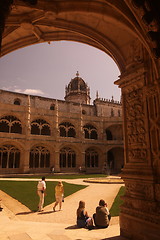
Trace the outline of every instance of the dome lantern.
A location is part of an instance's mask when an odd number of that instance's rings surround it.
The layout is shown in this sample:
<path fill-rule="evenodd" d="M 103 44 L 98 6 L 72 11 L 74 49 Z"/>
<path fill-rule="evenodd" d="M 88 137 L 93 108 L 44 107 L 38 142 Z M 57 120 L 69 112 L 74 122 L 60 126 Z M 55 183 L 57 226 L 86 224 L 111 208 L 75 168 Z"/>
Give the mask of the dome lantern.
<path fill-rule="evenodd" d="M 66 87 L 65 96 L 65 100 L 67 101 L 79 103 L 84 104 L 90 104 L 90 90 L 88 86 L 83 79 L 79 76 L 79 72 L 77 70 L 76 77 L 72 79 L 71 79 L 70 83 Z"/>

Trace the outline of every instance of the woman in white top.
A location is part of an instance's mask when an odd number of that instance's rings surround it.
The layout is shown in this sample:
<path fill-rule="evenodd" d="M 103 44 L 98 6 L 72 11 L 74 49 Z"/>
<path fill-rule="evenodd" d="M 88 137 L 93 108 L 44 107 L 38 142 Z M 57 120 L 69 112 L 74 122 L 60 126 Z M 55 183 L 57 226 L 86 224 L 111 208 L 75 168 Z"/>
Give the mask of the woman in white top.
<path fill-rule="evenodd" d="M 64 197 L 64 190 L 63 183 L 60 181 L 59 181 L 55 188 L 55 197 L 56 201 L 53 208 L 53 211 L 55 211 L 55 207 L 59 204 L 59 210 L 61 210 L 62 205 L 62 201 Z"/>

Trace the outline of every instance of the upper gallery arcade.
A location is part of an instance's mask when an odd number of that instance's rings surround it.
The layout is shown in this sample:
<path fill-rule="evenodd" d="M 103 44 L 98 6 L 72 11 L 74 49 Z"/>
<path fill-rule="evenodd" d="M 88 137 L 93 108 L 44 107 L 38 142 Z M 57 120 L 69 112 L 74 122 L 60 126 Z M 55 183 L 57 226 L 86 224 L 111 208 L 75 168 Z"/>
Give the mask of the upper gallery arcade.
<path fill-rule="evenodd" d="M 28 95 L 0 90 L 0 174 L 45 172 L 49 173 L 51 168 L 54 166 L 56 172 L 78 172 L 80 165 L 84 171 L 92 173 L 100 173 L 104 172 L 109 173 L 115 173 L 120 172 L 124 163 L 123 152 L 122 114 L 121 103 L 113 100 L 101 99 L 97 96 L 93 105 L 89 104 L 90 100 L 90 94 L 89 87 L 77 72 L 76 76 L 69 83 L 65 91 L 65 101 L 36 96 L 32 96 Z"/>

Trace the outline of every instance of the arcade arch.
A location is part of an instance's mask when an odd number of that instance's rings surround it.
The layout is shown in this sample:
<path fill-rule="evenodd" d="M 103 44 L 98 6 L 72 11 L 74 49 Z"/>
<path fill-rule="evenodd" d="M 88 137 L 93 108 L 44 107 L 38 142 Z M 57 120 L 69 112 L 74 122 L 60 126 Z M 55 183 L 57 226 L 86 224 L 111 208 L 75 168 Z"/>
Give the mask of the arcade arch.
<path fill-rule="evenodd" d="M 12 115 L 8 115 L 10 116 L 5 116 L 0 118 L 0 132 L 15 133 L 22 134 L 22 125 L 20 120 L 16 117 Z"/>
<path fill-rule="evenodd" d="M 48 122 L 47 122 L 43 119 L 36 119 L 32 121 L 31 124 L 31 134 L 38 135 L 49 135 L 50 137 L 51 133 L 50 126 Z"/>
<path fill-rule="evenodd" d="M 36 146 L 32 147 L 30 151 L 29 165 L 29 169 L 30 168 L 32 172 L 34 168 L 35 169 L 40 168 L 42 172 L 43 171 L 45 171 L 42 169 L 47 168 L 51 167 L 50 166 L 50 152 L 47 147 L 39 145 Z"/>
<path fill-rule="evenodd" d="M 160 73 L 160 63 L 158 58 L 160 57 L 159 38 L 159 19 L 153 17 L 151 21 L 146 18 L 146 14 L 150 11 L 156 16 L 156 8 L 160 9 L 158 1 L 145 0 L 141 1 L 137 0 L 113 1 L 108 0 L 92 1 L 51 1 L 37 0 L 32 5 L 30 0 L 26 1 L 15 0 L 11 10 L 8 0 L 5 4 L 8 16 L 5 20 L 5 26 L 0 29 L 4 29 L 1 53 L 3 55 L 21 47 L 45 41 L 66 40 L 64 39 L 82 42 L 97 47 L 111 56 L 115 61 L 119 67 L 121 74 L 120 78 L 116 82 L 122 89 L 123 112 L 124 124 L 125 150 L 125 163 L 122 175 L 126 186 L 126 192 L 124 198 L 124 203 L 121 208 L 120 223 L 121 235 L 133 239 L 159 240 L 160 216 L 157 214 L 160 210 L 160 168 L 159 143 L 160 129 L 159 125 L 160 111 L 160 89 L 159 85 Z"/>
<path fill-rule="evenodd" d="M 20 150 L 16 147 L 13 145 L 6 144 L 1 146 L 0 147 L 0 167 L 4 169 L 14 168 L 16 169 L 20 167 Z"/>
<path fill-rule="evenodd" d="M 112 125 L 107 127 L 105 133 L 106 131 L 106 140 L 122 140 L 123 138 L 123 132 L 122 125 L 120 124 L 114 124 Z"/>
<path fill-rule="evenodd" d="M 121 147 L 118 147 L 114 148 L 110 148 L 112 149 L 108 150 L 107 155 L 107 168 L 109 173 L 112 174 L 113 174 L 121 172 L 122 169 L 124 165 L 124 149 Z"/>

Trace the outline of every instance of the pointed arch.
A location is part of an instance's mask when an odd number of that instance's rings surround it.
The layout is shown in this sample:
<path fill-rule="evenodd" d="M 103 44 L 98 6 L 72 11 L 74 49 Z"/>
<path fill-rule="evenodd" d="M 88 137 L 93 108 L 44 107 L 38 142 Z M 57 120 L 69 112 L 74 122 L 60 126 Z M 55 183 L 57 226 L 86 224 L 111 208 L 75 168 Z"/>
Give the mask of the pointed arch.
<path fill-rule="evenodd" d="M 84 136 L 85 138 L 90 139 L 96 139 L 94 140 L 98 139 L 98 135 L 96 127 L 95 127 L 91 124 L 87 124 L 83 126 Z"/>
<path fill-rule="evenodd" d="M 19 168 L 20 166 L 20 150 L 16 147 L 13 145 L 8 144 L 0 146 L 0 168 L 13 168 L 11 169 L 15 168 Z"/>
<path fill-rule="evenodd" d="M 75 138 L 76 137 L 76 133 L 74 125 L 69 122 L 63 122 L 59 124 L 59 129 L 61 138 L 62 137 L 71 137 Z"/>
<path fill-rule="evenodd" d="M 37 119 L 31 122 L 31 134 L 38 135 L 46 135 L 50 136 L 51 135 L 50 124 L 46 121 L 42 119 Z"/>
<path fill-rule="evenodd" d="M 37 145 L 37 146 L 32 147 L 30 151 L 29 167 L 30 169 L 39 168 L 49 168 L 50 166 L 50 152 L 47 147 Z"/>
<path fill-rule="evenodd" d="M 64 169 L 69 168 L 76 168 L 76 153 L 72 148 L 68 147 L 64 147 L 60 149 L 59 164 L 59 166 L 61 169 L 66 168 Z"/>
<path fill-rule="evenodd" d="M 5 116 L 0 119 L 0 132 L 13 133 L 17 133 L 21 134 L 22 132 L 22 126 L 21 122 L 17 117 L 10 115 L 6 116 Z"/>

